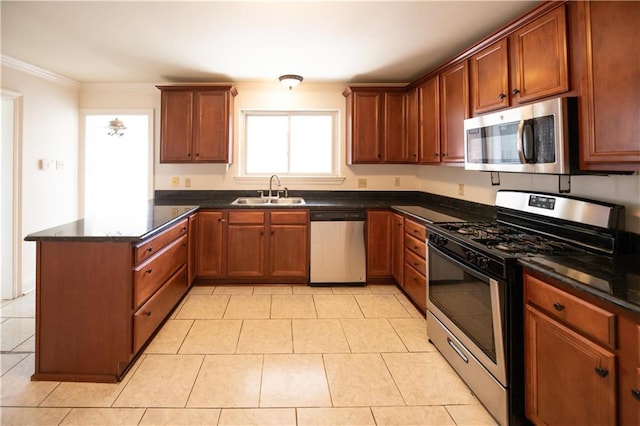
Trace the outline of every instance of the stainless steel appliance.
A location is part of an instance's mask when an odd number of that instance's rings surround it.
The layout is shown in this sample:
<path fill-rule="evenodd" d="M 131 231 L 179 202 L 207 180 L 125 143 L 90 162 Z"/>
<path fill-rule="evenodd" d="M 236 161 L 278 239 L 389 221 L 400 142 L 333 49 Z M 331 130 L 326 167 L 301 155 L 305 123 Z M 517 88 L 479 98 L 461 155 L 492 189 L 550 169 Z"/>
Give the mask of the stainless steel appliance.
<path fill-rule="evenodd" d="M 577 98 L 558 98 L 513 108 L 464 120 L 465 169 L 474 170 L 556 174 L 566 174 L 570 173 L 569 142 L 575 135 Z"/>
<path fill-rule="evenodd" d="M 428 231 L 428 300 L 427 325 L 429 338 L 501 425 L 524 423 L 523 352 L 523 305 L 522 272 L 517 259 L 523 256 L 593 254 L 611 255 L 616 250 L 616 232 L 623 227 L 624 207 L 611 204 L 557 195 L 516 191 L 498 191 L 496 198 L 497 218 L 491 222 L 457 222 L 426 224 Z"/>
<path fill-rule="evenodd" d="M 364 285 L 366 280 L 365 239 L 364 233 L 365 211 L 331 211 L 320 210 L 310 212 L 311 228 L 310 271 L 310 285 Z"/>

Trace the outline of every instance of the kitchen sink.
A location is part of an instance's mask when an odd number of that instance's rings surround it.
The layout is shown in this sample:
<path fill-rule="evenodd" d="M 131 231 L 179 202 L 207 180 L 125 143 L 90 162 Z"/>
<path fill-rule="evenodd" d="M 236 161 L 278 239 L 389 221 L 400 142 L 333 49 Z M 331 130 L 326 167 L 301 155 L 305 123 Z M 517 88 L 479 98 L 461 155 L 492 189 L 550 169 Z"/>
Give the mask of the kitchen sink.
<path fill-rule="evenodd" d="M 306 205 L 304 198 L 300 197 L 277 198 L 255 197 L 239 197 L 230 204 L 235 205 L 243 205 L 264 206 L 268 206 L 297 205 Z"/>

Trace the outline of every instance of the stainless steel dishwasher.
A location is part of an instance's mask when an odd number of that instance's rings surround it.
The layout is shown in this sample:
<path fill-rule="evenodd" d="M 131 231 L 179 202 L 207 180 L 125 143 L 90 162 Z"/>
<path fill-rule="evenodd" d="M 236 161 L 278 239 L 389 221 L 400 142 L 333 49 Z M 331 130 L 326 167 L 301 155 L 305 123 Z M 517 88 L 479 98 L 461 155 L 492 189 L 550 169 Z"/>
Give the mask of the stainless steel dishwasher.
<path fill-rule="evenodd" d="M 331 210 L 325 211 L 311 211 L 310 215 L 311 225 L 310 270 L 310 286 L 345 285 L 364 285 L 366 281 L 365 237 L 364 233 L 365 217 L 365 211 Z"/>

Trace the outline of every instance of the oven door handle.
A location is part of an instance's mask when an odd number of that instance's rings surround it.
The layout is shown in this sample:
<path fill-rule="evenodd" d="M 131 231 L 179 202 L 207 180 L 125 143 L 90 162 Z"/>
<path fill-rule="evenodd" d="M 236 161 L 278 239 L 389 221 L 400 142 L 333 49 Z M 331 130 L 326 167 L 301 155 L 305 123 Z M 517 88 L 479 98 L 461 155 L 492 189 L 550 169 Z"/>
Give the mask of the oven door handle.
<path fill-rule="evenodd" d="M 452 349 L 457 353 L 464 362 L 468 364 L 469 360 L 468 359 L 464 354 L 455 344 L 448 336 L 447 338 L 447 342 Z"/>

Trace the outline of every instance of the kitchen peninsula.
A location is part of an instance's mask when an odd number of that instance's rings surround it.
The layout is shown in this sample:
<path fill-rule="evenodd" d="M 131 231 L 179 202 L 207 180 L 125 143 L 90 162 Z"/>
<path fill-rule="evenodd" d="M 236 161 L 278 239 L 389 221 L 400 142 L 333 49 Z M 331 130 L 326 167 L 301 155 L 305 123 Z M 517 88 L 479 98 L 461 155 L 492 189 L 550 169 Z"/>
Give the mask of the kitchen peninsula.
<path fill-rule="evenodd" d="M 188 289 L 189 219 L 198 206 L 156 206 L 151 203 L 143 208 L 123 208 L 127 215 L 87 218 L 28 235 L 25 240 L 37 242 L 36 291 L 36 354 L 34 380 L 117 382 L 122 378 L 145 343 Z"/>

